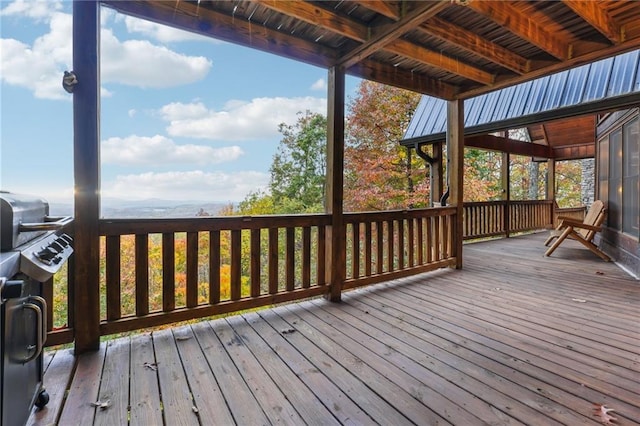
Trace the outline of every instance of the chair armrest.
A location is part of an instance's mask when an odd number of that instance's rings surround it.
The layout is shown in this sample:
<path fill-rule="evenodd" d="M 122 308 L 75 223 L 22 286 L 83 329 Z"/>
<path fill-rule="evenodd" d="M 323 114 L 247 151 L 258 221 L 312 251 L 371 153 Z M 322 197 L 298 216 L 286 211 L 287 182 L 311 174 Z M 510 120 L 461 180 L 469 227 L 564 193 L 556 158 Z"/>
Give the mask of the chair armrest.
<path fill-rule="evenodd" d="M 574 220 L 572 221 L 578 220 L 574 217 L 564 216 L 557 216 L 557 218 L 555 218 L 559 221 L 568 220 Z"/>
<path fill-rule="evenodd" d="M 601 231 L 601 227 L 597 226 L 589 225 L 579 221 L 577 221 L 574 219 L 566 219 L 562 220 L 561 225 L 566 226 L 570 226 L 574 228 L 586 229 L 589 230 L 598 232 Z"/>

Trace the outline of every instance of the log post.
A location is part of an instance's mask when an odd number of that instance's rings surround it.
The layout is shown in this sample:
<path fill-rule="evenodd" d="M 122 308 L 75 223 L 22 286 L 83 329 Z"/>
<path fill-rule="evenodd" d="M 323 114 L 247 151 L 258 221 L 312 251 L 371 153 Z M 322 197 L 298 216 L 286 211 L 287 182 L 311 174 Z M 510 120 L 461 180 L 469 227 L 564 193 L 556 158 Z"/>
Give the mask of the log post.
<path fill-rule="evenodd" d="M 453 239 L 453 252 L 456 258 L 456 268 L 461 270 L 462 266 L 463 221 L 463 180 L 464 156 L 464 105 L 463 100 L 450 100 L 447 105 L 447 132 L 446 136 L 447 146 L 447 158 L 449 176 L 450 204 L 457 207 Z"/>
<path fill-rule="evenodd" d="M 78 81 L 73 90 L 75 223 L 74 247 L 75 251 L 74 286 L 74 307 L 75 353 L 79 354 L 87 351 L 99 349 L 100 328 L 99 277 L 99 238 L 98 225 L 100 208 L 99 189 L 100 162 L 99 153 L 100 127 L 100 6 L 98 1 L 75 0 L 73 4 L 73 69 Z"/>
<path fill-rule="evenodd" d="M 505 232 L 505 236 L 508 238 L 510 234 L 510 220 L 511 212 L 510 208 L 511 204 L 511 200 L 510 195 L 511 195 L 510 186 L 510 153 L 506 152 L 502 152 L 502 160 L 501 175 L 503 191 L 503 199 L 505 203 L 503 219 L 503 228 Z"/>
<path fill-rule="evenodd" d="M 328 252 L 326 273 L 328 282 L 330 286 L 327 297 L 330 301 L 337 302 L 341 300 L 342 285 L 346 277 L 346 246 L 345 227 L 343 213 L 343 180 L 344 158 L 344 112 L 345 90 L 345 70 L 341 67 L 335 66 L 329 69 L 328 78 L 327 145 L 327 154 L 325 206 L 325 212 L 331 215 L 331 225 L 327 229 L 327 246 Z"/>

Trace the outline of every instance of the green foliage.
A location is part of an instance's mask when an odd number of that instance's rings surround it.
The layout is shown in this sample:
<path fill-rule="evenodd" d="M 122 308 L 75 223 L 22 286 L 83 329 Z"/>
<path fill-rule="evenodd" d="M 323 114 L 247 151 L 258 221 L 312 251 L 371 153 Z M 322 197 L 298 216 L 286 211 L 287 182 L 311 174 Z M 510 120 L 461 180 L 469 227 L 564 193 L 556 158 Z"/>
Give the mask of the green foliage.
<path fill-rule="evenodd" d="M 280 124 L 279 130 L 283 137 L 274 156 L 270 170 L 271 176 L 269 187 L 274 206 L 278 210 L 294 213 L 301 213 L 322 212 L 324 208 L 324 191 L 326 176 L 325 168 L 326 160 L 326 136 L 327 120 L 322 114 L 308 112 L 298 114 L 298 120 L 295 125 Z"/>

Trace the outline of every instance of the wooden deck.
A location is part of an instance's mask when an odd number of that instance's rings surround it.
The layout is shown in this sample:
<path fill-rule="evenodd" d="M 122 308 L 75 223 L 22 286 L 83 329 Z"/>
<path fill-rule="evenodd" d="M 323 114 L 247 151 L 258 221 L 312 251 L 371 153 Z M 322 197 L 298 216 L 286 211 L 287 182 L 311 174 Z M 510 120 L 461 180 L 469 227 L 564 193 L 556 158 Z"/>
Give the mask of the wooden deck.
<path fill-rule="evenodd" d="M 341 304 L 333 304 L 321 299 L 104 342 L 99 352 L 75 358 L 66 350 L 47 354 L 45 384 L 52 398 L 47 407 L 31 416 L 31 424 L 89 425 L 338 424 L 428 425 L 525 424 L 598 424 L 600 419 L 593 415 L 595 403 L 614 409 L 618 425 L 640 424 L 640 284 L 613 264 L 606 263 L 572 241 L 564 243 L 550 258 L 544 258 L 542 242 L 546 234 L 464 245 L 464 270 L 442 270 L 345 293 Z"/>

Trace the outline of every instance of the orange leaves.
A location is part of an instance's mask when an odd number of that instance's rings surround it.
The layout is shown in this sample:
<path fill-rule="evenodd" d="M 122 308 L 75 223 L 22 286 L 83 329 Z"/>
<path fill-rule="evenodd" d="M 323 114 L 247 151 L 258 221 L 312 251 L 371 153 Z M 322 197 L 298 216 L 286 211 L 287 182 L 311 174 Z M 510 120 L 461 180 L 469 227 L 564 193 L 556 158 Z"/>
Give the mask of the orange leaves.
<path fill-rule="evenodd" d="M 607 425 L 610 425 L 617 421 L 617 419 L 609 414 L 610 412 L 614 412 L 615 410 L 608 408 L 602 404 L 594 404 L 594 416 L 599 417 L 600 422 Z"/>

